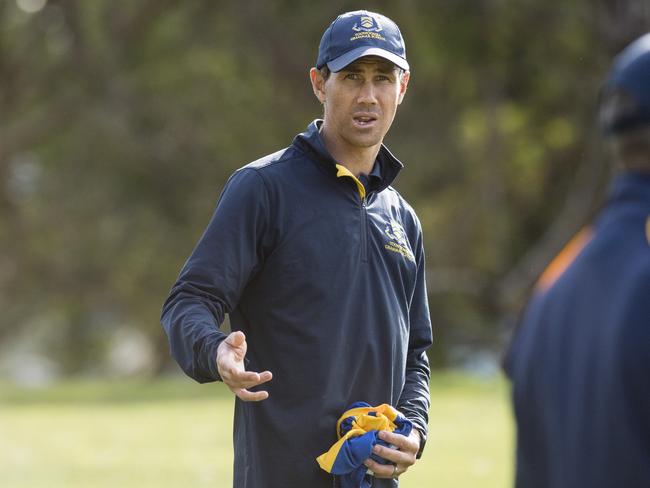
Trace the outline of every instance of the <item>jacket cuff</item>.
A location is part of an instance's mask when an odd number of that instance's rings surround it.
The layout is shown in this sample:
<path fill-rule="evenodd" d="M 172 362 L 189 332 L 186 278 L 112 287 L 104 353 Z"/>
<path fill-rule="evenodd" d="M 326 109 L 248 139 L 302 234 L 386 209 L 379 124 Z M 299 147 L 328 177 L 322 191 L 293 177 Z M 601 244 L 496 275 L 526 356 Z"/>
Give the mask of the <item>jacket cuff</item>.
<path fill-rule="evenodd" d="M 418 451 L 416 455 L 416 459 L 420 459 L 422 455 L 425 445 L 426 445 L 427 437 L 426 433 L 416 427 L 414 427 L 418 432 L 420 436 L 420 443 Z"/>
<path fill-rule="evenodd" d="M 223 381 L 219 374 L 216 360 L 218 347 L 227 336 L 221 331 L 216 331 L 214 333 L 204 339 L 198 359 L 200 364 L 197 365 L 200 372 L 205 372 L 205 375 L 200 375 L 199 382 Z"/>
<path fill-rule="evenodd" d="M 422 424 L 419 420 L 408 419 L 413 423 L 413 429 L 417 430 L 420 436 L 420 443 L 418 451 L 415 458 L 419 459 L 421 458 L 424 448 L 426 444 L 428 432 L 427 426 Z"/>

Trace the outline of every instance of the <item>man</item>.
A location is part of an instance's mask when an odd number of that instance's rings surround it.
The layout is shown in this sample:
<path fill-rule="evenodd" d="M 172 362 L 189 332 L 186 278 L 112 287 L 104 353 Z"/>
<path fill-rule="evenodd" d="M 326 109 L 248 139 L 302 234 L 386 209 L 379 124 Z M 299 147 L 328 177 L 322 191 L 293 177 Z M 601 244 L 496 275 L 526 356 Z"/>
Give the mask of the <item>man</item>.
<path fill-rule="evenodd" d="M 626 48 L 616 59 L 603 89 L 600 112 L 603 131 L 610 137 L 623 171 L 613 183 L 607 204 L 590 230 L 580 234 L 555 261 L 543 276 L 528 306 L 506 361 L 506 368 L 513 382 L 513 399 L 518 431 L 516 481 L 517 488 L 610 488 L 614 487 L 637 488 L 650 487 L 650 34 L 646 34 Z"/>
<path fill-rule="evenodd" d="M 340 15 L 325 32 L 320 43 L 317 65 L 309 72 L 314 93 L 324 107 L 324 120 L 316 120 L 286 148 L 245 166 L 233 174 L 224 189 L 208 227 L 186 263 L 163 308 L 162 322 L 169 338 L 172 354 L 186 373 L 199 382 L 222 380 L 236 395 L 234 427 L 234 486 L 238 488 L 287 487 L 329 488 L 338 481 L 317 466 L 316 459 L 336 441 L 336 420 L 352 402 L 364 401 L 372 405 L 392 404 L 414 424 L 413 433 L 408 437 L 382 431 L 380 437 L 395 448 L 377 446 L 374 452 L 390 463 L 364 462 L 375 475 L 374 487 L 398 487 L 396 479 L 412 465 L 423 449 L 427 431 L 429 365 L 425 352 L 432 340 L 424 273 L 425 267 L 421 226 L 413 210 L 390 185 L 403 166 L 382 143 L 410 81 L 404 43 L 398 27 L 387 17 L 364 10 Z M 233 332 L 227 336 L 217 328 L 228 312 Z"/>

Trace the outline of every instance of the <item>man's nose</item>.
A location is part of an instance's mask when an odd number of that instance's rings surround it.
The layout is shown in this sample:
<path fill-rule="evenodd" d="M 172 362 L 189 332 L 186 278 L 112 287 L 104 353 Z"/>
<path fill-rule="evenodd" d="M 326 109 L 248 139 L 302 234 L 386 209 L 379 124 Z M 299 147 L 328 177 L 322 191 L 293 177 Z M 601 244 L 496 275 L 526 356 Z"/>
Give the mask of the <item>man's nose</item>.
<path fill-rule="evenodd" d="M 372 82 L 373 81 L 366 81 L 361 85 L 358 97 L 358 102 L 361 104 L 377 104 L 376 92 L 376 88 Z"/>

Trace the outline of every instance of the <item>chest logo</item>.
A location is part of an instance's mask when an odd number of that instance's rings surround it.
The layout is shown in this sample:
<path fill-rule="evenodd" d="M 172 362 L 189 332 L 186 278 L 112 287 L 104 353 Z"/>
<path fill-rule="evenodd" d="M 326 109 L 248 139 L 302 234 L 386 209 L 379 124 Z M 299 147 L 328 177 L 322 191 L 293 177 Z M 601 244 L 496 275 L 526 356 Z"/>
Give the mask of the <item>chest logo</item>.
<path fill-rule="evenodd" d="M 403 227 L 394 219 L 390 219 L 384 230 L 384 234 L 390 239 L 388 243 L 385 244 L 385 249 L 400 254 L 411 261 L 415 262 L 414 256 L 411 250 Z"/>

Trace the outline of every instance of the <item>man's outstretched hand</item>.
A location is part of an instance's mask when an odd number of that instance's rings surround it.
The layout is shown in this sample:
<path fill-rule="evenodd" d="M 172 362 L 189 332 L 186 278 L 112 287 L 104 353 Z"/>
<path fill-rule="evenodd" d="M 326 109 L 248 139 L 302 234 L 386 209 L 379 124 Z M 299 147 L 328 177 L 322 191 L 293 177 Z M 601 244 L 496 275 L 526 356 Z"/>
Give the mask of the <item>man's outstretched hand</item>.
<path fill-rule="evenodd" d="M 244 361 L 247 349 L 247 345 L 245 335 L 240 331 L 235 331 L 230 334 L 221 343 L 218 347 L 216 361 L 219 374 L 223 381 L 236 396 L 244 401 L 259 401 L 267 399 L 269 395 L 267 391 L 260 391 L 252 392 L 247 389 L 264 383 L 272 379 L 272 373 L 268 371 L 260 373 L 245 370 Z"/>

